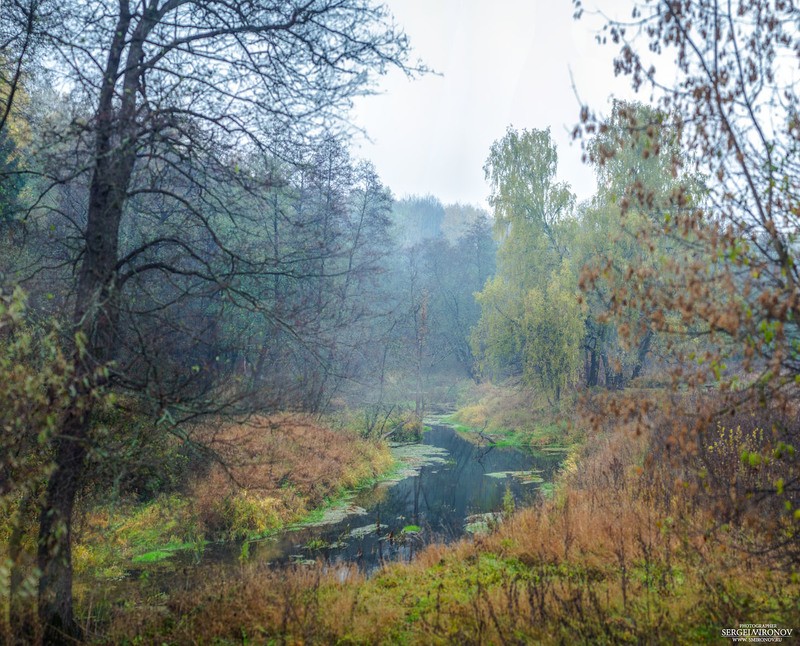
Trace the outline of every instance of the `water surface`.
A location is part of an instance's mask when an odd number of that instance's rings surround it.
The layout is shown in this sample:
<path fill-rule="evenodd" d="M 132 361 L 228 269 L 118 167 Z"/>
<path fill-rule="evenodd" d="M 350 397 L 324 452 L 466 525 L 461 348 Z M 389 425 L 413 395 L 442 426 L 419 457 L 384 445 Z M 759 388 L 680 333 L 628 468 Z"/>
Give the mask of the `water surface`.
<path fill-rule="evenodd" d="M 501 511 L 506 490 L 510 492 L 517 504 L 529 504 L 537 494 L 539 483 L 550 481 L 561 459 L 559 455 L 534 453 L 511 447 L 481 447 L 464 440 L 451 427 L 435 424 L 423 434 L 422 447 L 406 446 L 397 447 L 397 452 L 404 455 L 405 466 L 398 475 L 399 481 L 381 483 L 370 489 L 359 492 L 334 511 L 331 522 L 289 530 L 276 537 L 243 544 L 212 544 L 207 547 L 203 559 L 228 561 L 243 558 L 265 560 L 277 563 L 310 561 L 320 559 L 332 564 L 353 562 L 369 573 L 386 561 L 410 559 L 422 546 L 435 542 L 449 542 L 463 536 L 467 530 L 480 525 L 478 515 Z"/>

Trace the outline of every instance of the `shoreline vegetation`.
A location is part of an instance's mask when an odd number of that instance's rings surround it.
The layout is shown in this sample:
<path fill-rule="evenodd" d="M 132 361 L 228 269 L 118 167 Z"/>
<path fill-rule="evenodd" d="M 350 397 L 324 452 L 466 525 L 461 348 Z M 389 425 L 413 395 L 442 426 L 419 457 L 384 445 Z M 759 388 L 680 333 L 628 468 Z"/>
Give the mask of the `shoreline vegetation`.
<path fill-rule="evenodd" d="M 353 493 L 390 475 L 398 466 L 385 442 L 364 439 L 346 428 L 333 429 L 331 425 L 301 414 L 281 414 L 251 418 L 248 422 L 198 430 L 199 437 L 213 452 L 213 459 L 192 476 L 185 490 L 161 494 L 148 502 L 123 501 L 98 505 L 85 511 L 77 525 L 75 552 L 76 573 L 90 578 L 111 579 L 124 577 L 127 569 L 167 559 L 182 550 L 201 552 L 210 541 L 248 541 L 267 537 L 295 525 L 312 522 Z"/>
<path fill-rule="evenodd" d="M 200 635 L 205 643 L 351 643 L 355 644 L 518 643 L 725 643 L 720 631 L 746 623 L 770 623 L 786 629 L 800 625 L 800 584 L 796 573 L 784 571 L 769 557 L 733 548 L 734 534 L 740 541 L 748 530 L 745 525 L 720 527 L 702 503 L 703 493 L 690 486 L 676 489 L 670 479 L 674 463 L 653 464 L 650 457 L 660 449 L 656 435 L 635 434 L 623 427 L 596 429 L 574 444 L 554 484 L 535 505 L 515 511 L 486 533 L 464 538 L 450 545 L 430 545 L 410 563 L 391 563 L 369 578 L 354 567 L 326 567 L 321 563 L 277 569 L 258 563 L 244 563 L 237 571 L 212 567 L 186 583 L 188 592 L 177 591 L 156 603 L 146 585 L 120 609 L 109 609 L 97 643 L 194 643 Z"/>
<path fill-rule="evenodd" d="M 322 421 L 300 414 L 282 414 L 254 417 L 246 422 L 196 430 L 194 440 L 207 446 L 212 454 L 183 490 L 162 493 L 144 503 L 128 498 L 92 505 L 80 514 L 76 525 L 75 570 L 81 581 L 123 579 L 128 571 L 169 559 L 181 551 L 201 555 L 207 544 L 222 541 L 249 541 L 267 538 L 288 529 L 317 523 L 332 513 L 358 491 L 402 473 L 402 459 L 394 455 L 385 440 L 365 438 L 357 426 L 361 416 L 357 410 Z M 460 423 L 475 422 L 475 410 L 489 410 L 499 424 L 509 421 L 485 396 L 478 404 L 429 418 L 452 428 L 469 442 L 575 454 L 580 442 L 565 445 L 564 423 L 554 422 L 537 427 L 512 429 L 491 425 L 490 435 L 482 429 Z M 401 429 L 388 440 L 418 438 L 426 425 L 401 420 L 391 420 Z"/>
<path fill-rule="evenodd" d="M 353 492 L 399 471 L 387 442 L 361 438 L 350 412 L 336 423 L 288 413 L 197 431 L 227 467 L 212 461 L 194 475 L 185 491 L 161 494 L 151 501 L 88 506 L 76 526 L 77 611 L 88 641 L 99 644 L 182 643 L 270 643 L 276 642 L 392 644 L 479 643 L 723 643 L 720 630 L 744 623 L 771 623 L 786 629 L 800 624 L 800 582 L 796 572 L 784 570 L 771 556 L 737 548 L 753 530 L 747 524 L 719 526 L 696 485 L 675 486 L 676 462 L 653 460 L 664 451 L 658 434 L 635 433 L 625 426 L 599 425 L 587 433 L 590 398 L 577 404 L 573 415 L 532 409 L 530 392 L 499 398 L 500 388 L 486 386 L 455 412 L 428 420 L 449 425 L 471 442 L 565 453 L 564 462 L 554 482 L 541 485 L 538 501 L 529 507 L 505 510 L 488 529 L 448 545 L 429 545 L 410 563 L 390 563 L 368 578 L 354 566 L 327 566 L 321 562 L 275 567 L 243 558 L 238 569 L 214 563 L 174 573 L 186 583 L 167 592 L 147 577 L 148 568 L 184 550 L 200 555 L 208 541 L 259 539 L 300 523 L 313 523 Z M 723 430 L 709 439 L 721 460 L 729 433 Z M 505 424 L 523 416 L 529 423 L 511 431 Z"/>
<path fill-rule="evenodd" d="M 556 408 L 539 400 L 534 390 L 504 385 L 496 385 L 486 382 L 472 390 L 470 398 L 453 413 L 437 417 L 437 421 L 453 428 L 462 437 L 475 444 L 516 447 L 537 452 L 570 454 L 578 450 L 585 440 L 584 426 L 578 423 L 573 412 L 578 402 L 578 397 L 567 398 Z"/>

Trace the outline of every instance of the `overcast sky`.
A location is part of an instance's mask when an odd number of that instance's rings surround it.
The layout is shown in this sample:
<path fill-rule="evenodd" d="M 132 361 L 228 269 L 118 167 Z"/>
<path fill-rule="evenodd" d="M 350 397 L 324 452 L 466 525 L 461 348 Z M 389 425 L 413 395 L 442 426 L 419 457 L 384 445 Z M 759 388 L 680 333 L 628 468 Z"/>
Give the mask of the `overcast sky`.
<path fill-rule="evenodd" d="M 382 78 L 379 95 L 358 100 L 353 115 L 354 122 L 366 130 L 371 140 L 357 143 L 357 155 L 374 162 L 381 177 L 399 198 L 409 194 L 433 194 L 445 203 L 458 201 L 486 206 L 489 189 L 484 179 L 483 166 L 492 142 L 502 137 L 507 127 L 550 129 L 559 152 L 559 179 L 569 181 L 580 200 L 589 197 L 595 188 L 591 169 L 582 164 L 579 143 L 572 143 L 570 133 L 580 114 L 575 88 L 583 101 L 606 112 L 610 96 L 631 97 L 626 80 L 614 78 L 611 62 L 613 49 L 596 45 L 593 38 L 600 20 L 587 16 L 575 22 L 571 0 L 385 0 L 411 39 L 415 55 L 439 73 L 410 81 L 397 72 Z M 621 9 L 630 3 L 618 1 L 609 3 Z"/>

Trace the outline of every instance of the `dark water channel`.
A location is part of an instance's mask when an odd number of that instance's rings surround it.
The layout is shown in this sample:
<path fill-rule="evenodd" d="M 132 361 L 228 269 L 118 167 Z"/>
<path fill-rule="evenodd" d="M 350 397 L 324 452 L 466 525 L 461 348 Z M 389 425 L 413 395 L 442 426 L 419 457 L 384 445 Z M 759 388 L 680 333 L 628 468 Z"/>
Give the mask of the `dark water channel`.
<path fill-rule="evenodd" d="M 428 543 L 452 541 L 491 522 L 490 512 L 500 512 L 507 487 L 518 506 L 533 501 L 541 482 L 549 482 L 563 457 L 558 453 L 533 453 L 510 447 L 476 446 L 458 436 L 451 427 L 435 424 L 424 434 L 421 445 L 405 445 L 394 448 L 405 464 L 394 482 L 385 482 L 357 493 L 352 498 L 330 511 L 320 524 L 290 530 L 277 537 L 241 544 L 213 544 L 206 547 L 201 561 L 238 561 L 245 558 L 281 563 L 310 561 L 320 559 L 332 564 L 351 562 L 369 573 L 386 561 L 407 560 Z"/>

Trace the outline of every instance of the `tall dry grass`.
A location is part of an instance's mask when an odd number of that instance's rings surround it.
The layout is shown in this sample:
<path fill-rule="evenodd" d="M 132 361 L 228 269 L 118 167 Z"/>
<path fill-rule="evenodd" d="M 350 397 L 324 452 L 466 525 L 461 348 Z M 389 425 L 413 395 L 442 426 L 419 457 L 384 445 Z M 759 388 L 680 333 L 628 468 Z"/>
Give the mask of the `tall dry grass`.
<path fill-rule="evenodd" d="M 266 531 L 297 519 L 326 500 L 381 474 L 392 466 L 393 460 L 385 446 L 364 440 L 345 430 L 334 430 L 305 415 L 289 413 L 251 419 L 246 423 L 232 424 L 213 429 L 202 429 L 197 439 L 210 449 L 215 458 L 209 467 L 190 482 L 189 495 L 204 526 L 216 533 L 225 532 L 235 535 Z"/>
<path fill-rule="evenodd" d="M 276 571 L 259 564 L 217 574 L 213 584 L 198 582 L 192 593 L 173 597 L 165 616 L 155 617 L 145 609 L 118 613 L 105 639 L 113 644 L 137 634 L 144 643 L 310 643 L 411 644 L 644 643 L 689 644 L 722 642 L 721 630 L 745 623 L 772 623 L 788 628 L 800 627 L 800 595 L 797 580 L 770 556 L 735 549 L 703 503 L 702 492 L 685 478 L 695 454 L 679 460 L 652 459 L 664 439 L 657 436 L 661 421 L 652 413 L 650 433 L 636 423 L 637 434 L 624 427 L 590 434 L 582 455 L 564 470 L 552 499 L 518 513 L 494 533 L 448 546 L 430 546 L 411 564 L 393 564 L 368 580 L 356 572 L 314 568 Z"/>

